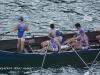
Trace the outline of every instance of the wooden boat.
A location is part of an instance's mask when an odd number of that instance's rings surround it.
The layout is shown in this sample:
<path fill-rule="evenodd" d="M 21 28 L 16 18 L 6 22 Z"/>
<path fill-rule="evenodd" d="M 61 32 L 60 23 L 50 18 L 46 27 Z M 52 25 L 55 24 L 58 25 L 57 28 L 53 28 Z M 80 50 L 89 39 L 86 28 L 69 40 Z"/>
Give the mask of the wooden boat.
<path fill-rule="evenodd" d="M 28 66 L 35 67 L 40 67 L 45 53 L 32 53 L 31 48 L 30 50 L 29 45 L 35 50 L 43 48 L 40 46 L 41 42 L 42 42 L 49 39 L 47 38 L 49 37 L 45 36 L 43 37 L 34 37 L 35 43 L 27 43 L 26 41 L 25 46 L 24 53 L 18 53 L 17 50 L 16 46 L 17 42 L 17 39 L 11 40 L 1 40 L 0 43 L 0 64 L 1 68 L 3 66 L 7 67 L 11 66 L 15 67 L 13 66 L 26 66 L 30 67 Z M 46 67 L 48 66 L 52 66 L 52 67 L 56 65 L 56 66 L 66 64 L 66 65 L 69 64 L 77 63 L 81 62 L 82 64 L 82 62 L 76 54 L 75 52 L 69 51 L 64 51 L 60 54 L 52 52 L 48 52 L 46 57 L 44 66 Z M 90 40 L 90 43 L 91 49 L 90 49 L 86 51 L 78 51 L 78 53 L 86 62 L 90 62 L 93 61 L 96 56 L 100 50 L 99 44 L 95 37 L 100 34 L 100 33 L 96 32 L 86 32 L 86 33 L 88 36 Z M 69 38 L 74 37 L 72 36 L 76 33 L 68 33 L 70 34 L 65 34 L 61 35 L 63 36 L 63 41 L 64 41 Z M 99 56 L 97 60 L 100 60 L 100 56 Z M 30 39 L 32 38 L 27 38 L 27 40 Z"/>

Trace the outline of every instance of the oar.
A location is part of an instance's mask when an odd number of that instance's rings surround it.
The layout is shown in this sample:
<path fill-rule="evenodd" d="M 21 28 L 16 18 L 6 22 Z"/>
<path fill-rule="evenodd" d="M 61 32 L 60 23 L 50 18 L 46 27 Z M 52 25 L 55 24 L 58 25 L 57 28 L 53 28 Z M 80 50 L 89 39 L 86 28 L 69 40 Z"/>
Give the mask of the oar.
<path fill-rule="evenodd" d="M 1 34 L 0 35 L 4 35 L 10 33 L 9 31 L 7 32 L 5 32 Z"/>
<path fill-rule="evenodd" d="M 42 70 L 44 63 L 46 57 L 47 51 L 46 49 L 45 54 L 42 62 L 41 69 L 41 73 L 42 75 Z M 48 44 L 47 48 L 48 50 L 48 46 L 49 46 Z"/>
<path fill-rule="evenodd" d="M 68 42 L 69 45 L 72 49 L 77 55 L 86 66 L 90 71 L 93 75 L 94 73 L 93 72 L 85 62 L 77 52 Z"/>
<path fill-rule="evenodd" d="M 33 35 L 30 33 L 25 33 L 32 36 L 46 36 L 47 36 L 47 34 L 43 34 L 43 32 L 41 35 L 39 34 L 33 34 Z"/>
<path fill-rule="evenodd" d="M 93 32 L 97 30 L 95 30 L 83 30 L 86 32 Z M 64 29 L 66 30 L 60 30 L 63 31 L 72 31 L 73 32 L 78 30 L 68 30 Z"/>
<path fill-rule="evenodd" d="M 92 67 L 96 60 L 100 54 L 100 50 L 99 52 L 95 58 L 90 68 Z M 88 71 L 83 74 L 85 75 L 89 75 L 89 71 Z"/>
<path fill-rule="evenodd" d="M 27 34 L 36 33 L 48 33 L 50 32 L 46 32 L 42 31 L 43 32 L 27 32 Z"/>

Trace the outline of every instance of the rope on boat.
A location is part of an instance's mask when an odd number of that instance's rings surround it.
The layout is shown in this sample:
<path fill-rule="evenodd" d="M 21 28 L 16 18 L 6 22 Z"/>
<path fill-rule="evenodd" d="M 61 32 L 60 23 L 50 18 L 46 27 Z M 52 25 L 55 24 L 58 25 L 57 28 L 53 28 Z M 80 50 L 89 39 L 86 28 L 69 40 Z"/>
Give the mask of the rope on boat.
<path fill-rule="evenodd" d="M 43 60 L 41 67 L 41 73 L 42 75 L 42 70 L 44 63 L 46 57 L 47 51 L 46 49 L 45 54 Z M 48 43 L 47 50 L 49 46 L 49 45 Z"/>
<path fill-rule="evenodd" d="M 100 50 L 99 52 L 95 58 L 90 68 L 92 67 L 96 60 L 100 54 Z M 83 74 L 85 75 L 89 75 L 89 71 L 88 71 Z"/>
<path fill-rule="evenodd" d="M 82 61 L 90 71 L 93 75 L 94 73 L 85 62 L 77 52 L 69 43 L 68 44 L 77 55 Z"/>

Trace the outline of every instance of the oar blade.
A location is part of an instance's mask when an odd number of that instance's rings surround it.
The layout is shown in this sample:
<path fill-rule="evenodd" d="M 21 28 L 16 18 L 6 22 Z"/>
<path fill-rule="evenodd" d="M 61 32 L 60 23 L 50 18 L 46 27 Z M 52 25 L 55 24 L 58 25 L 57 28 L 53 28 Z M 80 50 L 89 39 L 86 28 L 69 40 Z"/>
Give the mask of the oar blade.
<path fill-rule="evenodd" d="M 90 21 L 94 20 L 89 16 L 85 15 L 84 18 L 84 20 Z"/>
<path fill-rule="evenodd" d="M 85 75 L 89 75 L 89 71 L 88 71 L 83 74 Z"/>

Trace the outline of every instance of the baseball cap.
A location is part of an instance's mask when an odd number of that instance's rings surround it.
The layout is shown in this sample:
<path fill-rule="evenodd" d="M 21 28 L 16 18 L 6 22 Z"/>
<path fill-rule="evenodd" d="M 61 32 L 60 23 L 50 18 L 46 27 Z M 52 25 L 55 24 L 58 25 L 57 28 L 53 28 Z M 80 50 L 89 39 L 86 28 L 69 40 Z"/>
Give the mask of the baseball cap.
<path fill-rule="evenodd" d="M 23 17 L 21 16 L 17 19 L 19 20 L 23 20 Z"/>

